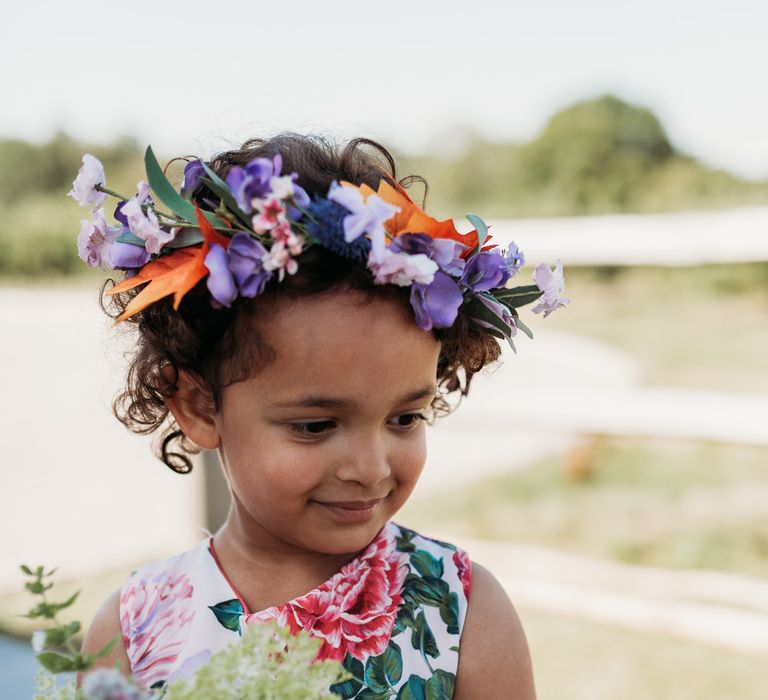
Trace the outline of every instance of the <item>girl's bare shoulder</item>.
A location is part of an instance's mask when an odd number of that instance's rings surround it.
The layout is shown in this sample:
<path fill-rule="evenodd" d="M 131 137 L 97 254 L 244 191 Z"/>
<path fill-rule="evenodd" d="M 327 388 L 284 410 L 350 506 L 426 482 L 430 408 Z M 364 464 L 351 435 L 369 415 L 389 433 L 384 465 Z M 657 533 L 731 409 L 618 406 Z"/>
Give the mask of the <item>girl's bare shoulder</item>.
<path fill-rule="evenodd" d="M 531 661 L 526 637 L 517 613 L 502 586 L 487 569 L 473 562 L 472 567 L 472 584 L 466 619 L 462 634 L 454 700 L 466 700 L 483 697 L 504 697 L 510 700 L 536 700 Z"/>
<path fill-rule="evenodd" d="M 87 632 L 83 644 L 83 652 L 88 653 L 96 653 L 113 640 L 115 640 L 114 646 L 109 654 L 97 662 L 96 666 L 114 668 L 117 662 L 121 671 L 127 675 L 130 670 L 130 666 L 123 642 L 120 621 L 120 590 L 117 590 L 107 598 L 96 613 Z"/>

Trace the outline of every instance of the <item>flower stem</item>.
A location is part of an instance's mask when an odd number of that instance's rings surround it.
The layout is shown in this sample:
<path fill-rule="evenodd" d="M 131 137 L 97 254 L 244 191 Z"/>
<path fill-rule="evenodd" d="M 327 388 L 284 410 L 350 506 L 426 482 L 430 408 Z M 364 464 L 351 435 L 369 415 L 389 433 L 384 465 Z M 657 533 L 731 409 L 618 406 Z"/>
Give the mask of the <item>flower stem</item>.
<path fill-rule="evenodd" d="M 100 184 L 96 184 L 94 190 L 104 193 L 117 198 L 123 201 L 127 201 L 129 198 L 122 195 L 112 190 L 107 188 Z"/>

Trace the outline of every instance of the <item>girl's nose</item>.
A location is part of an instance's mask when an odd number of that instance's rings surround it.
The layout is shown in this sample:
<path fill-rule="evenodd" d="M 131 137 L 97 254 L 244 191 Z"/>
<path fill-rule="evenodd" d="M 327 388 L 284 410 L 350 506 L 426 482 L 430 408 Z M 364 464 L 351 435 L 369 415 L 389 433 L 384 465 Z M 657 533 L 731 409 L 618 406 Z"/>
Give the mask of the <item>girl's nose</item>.
<path fill-rule="evenodd" d="M 386 441 L 379 438 L 368 437 L 348 442 L 348 452 L 341 460 L 336 472 L 336 477 L 342 481 L 351 481 L 359 483 L 367 487 L 373 486 L 388 478 L 392 474 L 389 462 Z"/>

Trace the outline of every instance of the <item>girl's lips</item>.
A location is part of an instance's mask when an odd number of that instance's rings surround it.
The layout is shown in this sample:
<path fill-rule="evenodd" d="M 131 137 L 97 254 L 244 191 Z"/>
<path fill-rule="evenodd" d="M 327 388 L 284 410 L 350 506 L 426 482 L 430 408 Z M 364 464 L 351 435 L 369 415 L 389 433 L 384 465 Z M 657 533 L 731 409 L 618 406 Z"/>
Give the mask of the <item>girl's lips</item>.
<path fill-rule="evenodd" d="M 330 502 L 316 501 L 313 502 L 324 508 L 334 515 L 335 518 L 346 522 L 364 522 L 373 518 L 377 512 L 382 499 L 373 499 L 375 500 L 361 501 Z"/>

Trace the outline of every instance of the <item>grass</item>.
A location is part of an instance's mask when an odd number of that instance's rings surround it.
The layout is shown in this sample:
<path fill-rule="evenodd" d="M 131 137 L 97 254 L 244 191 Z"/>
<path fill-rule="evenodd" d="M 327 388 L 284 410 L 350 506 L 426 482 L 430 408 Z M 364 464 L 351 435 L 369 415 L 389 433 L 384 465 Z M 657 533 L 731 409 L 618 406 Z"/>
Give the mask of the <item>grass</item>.
<path fill-rule="evenodd" d="M 622 562 L 691 569 L 713 569 L 768 577 L 768 450 L 683 442 L 654 442 L 625 439 L 594 439 L 568 455 L 543 461 L 530 469 L 464 486 L 461 491 L 416 501 L 406 505 L 401 519 L 418 529 L 448 531 L 472 537 L 549 547 Z"/>
<path fill-rule="evenodd" d="M 520 609 L 519 613 L 529 640 L 539 700 L 692 700 L 757 700 L 765 697 L 765 685 L 760 680 L 765 676 L 765 660 L 714 649 L 689 642 L 643 632 L 627 631 L 610 626 L 566 618 L 537 611 Z"/>
<path fill-rule="evenodd" d="M 641 362 L 646 384 L 732 391 L 768 392 L 768 264 L 735 264 L 689 268 L 574 268 L 566 272 L 567 294 L 574 302 L 565 310 L 548 318 L 548 327 L 580 333 L 601 339 L 631 354 Z"/>

